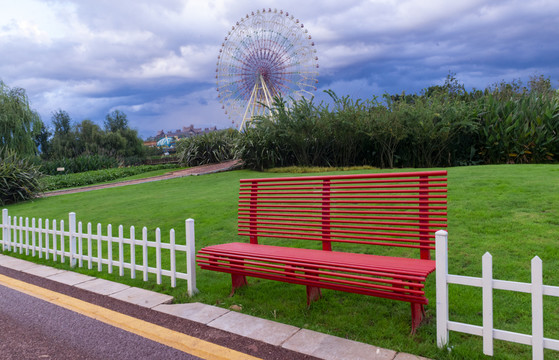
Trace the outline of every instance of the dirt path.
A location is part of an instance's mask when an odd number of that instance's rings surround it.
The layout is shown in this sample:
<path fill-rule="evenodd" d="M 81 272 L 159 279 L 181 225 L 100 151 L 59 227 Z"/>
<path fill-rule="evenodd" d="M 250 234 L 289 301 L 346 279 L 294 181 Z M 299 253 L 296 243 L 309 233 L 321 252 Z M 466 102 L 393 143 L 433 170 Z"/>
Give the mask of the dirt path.
<path fill-rule="evenodd" d="M 86 186 L 78 188 L 58 190 L 44 193 L 41 197 L 47 197 L 59 195 L 90 191 L 112 187 L 124 186 L 169 179 L 194 175 L 201 175 L 214 173 L 232 170 L 240 167 L 243 163 L 239 160 L 233 160 L 222 163 L 198 166 L 182 170 L 175 171 L 162 175 L 141 179 L 121 181 L 107 184 Z"/>

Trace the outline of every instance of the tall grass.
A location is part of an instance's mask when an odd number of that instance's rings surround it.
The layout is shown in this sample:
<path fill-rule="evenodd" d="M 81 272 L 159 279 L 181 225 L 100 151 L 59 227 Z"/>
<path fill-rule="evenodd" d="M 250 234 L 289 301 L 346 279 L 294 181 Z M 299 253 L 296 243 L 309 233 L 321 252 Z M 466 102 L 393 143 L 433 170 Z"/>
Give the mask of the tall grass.
<path fill-rule="evenodd" d="M 195 166 L 226 161 L 231 160 L 235 158 L 234 151 L 235 143 L 238 136 L 238 132 L 232 129 L 228 129 L 182 139 L 177 142 L 176 148 L 176 152 L 180 163 L 186 166 Z"/>
<path fill-rule="evenodd" d="M 367 165 L 386 168 L 401 167 L 425 167 L 459 165 L 473 163 L 472 147 L 473 135 L 477 127 L 475 103 L 441 93 L 435 93 L 427 97 L 415 97 L 411 102 L 406 99 L 394 99 L 388 96 L 382 101 L 375 99 L 364 101 L 339 96 L 329 91 L 334 103 L 331 108 L 323 103 L 315 104 L 312 100 L 302 99 L 294 102 L 288 107 L 282 99 L 276 99 L 271 118 L 260 118 L 253 129 L 248 129 L 239 139 L 240 156 L 250 168 L 260 169 L 276 166 L 354 166 Z"/>
<path fill-rule="evenodd" d="M 535 163 L 557 162 L 559 158 L 559 93 L 549 88 L 531 90 L 523 89 L 498 88 L 491 91 L 454 92 L 445 87 L 436 87 L 419 95 L 392 96 L 386 95 L 382 101 L 375 98 L 364 101 L 341 97 L 328 91 L 334 102 L 332 107 L 323 103 L 316 104 L 313 99 L 302 99 L 294 102 L 288 106 L 283 99 L 275 99 L 270 118 L 259 118 L 254 127 L 245 131 L 238 139 L 237 156 L 243 159 L 248 167 L 259 170 L 277 166 L 351 166 L 368 165 L 382 168 L 451 166 L 480 164 Z"/>
<path fill-rule="evenodd" d="M 489 94 L 479 99 L 479 151 L 485 163 L 540 163 L 550 161 L 556 161 L 559 157 L 559 94 L 530 93 L 520 97 L 511 96 L 505 99 L 500 98 L 495 94 Z"/>
<path fill-rule="evenodd" d="M 276 167 L 299 166 L 331 167 L 368 166 L 384 168 L 455 166 L 482 164 L 528 163 L 550 163 L 559 161 L 559 92 L 553 89 L 549 80 L 542 77 L 532 78 L 527 89 L 516 82 L 500 84 L 482 91 L 473 90 L 469 93 L 450 75 L 444 85 L 427 88 L 419 94 L 385 95 L 382 99 L 374 98 L 366 100 L 339 97 L 332 91 L 326 91 L 332 99 L 332 104 L 315 103 L 314 99 L 301 99 L 288 104 L 283 98 L 275 98 L 269 116 L 255 118 L 254 126 L 241 133 L 229 130 L 181 140 L 176 149 L 183 164 L 190 166 L 227 160 L 234 158 L 242 159 L 248 168 L 262 170 Z"/>

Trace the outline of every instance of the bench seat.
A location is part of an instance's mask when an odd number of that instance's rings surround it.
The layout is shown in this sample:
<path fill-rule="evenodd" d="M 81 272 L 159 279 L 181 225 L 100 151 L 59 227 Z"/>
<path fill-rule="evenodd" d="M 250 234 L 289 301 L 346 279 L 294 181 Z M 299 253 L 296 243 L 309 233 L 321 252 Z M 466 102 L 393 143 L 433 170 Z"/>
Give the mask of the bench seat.
<path fill-rule="evenodd" d="M 435 260 L 428 260 L 320 250 L 245 243 L 227 243 L 205 247 L 198 254 L 198 265 L 204 269 L 299 284 L 314 287 L 353 292 L 361 294 L 423 304 L 427 304 L 423 288 L 427 276 L 435 270 Z M 239 285 L 243 285 L 247 281 L 242 279 Z"/>

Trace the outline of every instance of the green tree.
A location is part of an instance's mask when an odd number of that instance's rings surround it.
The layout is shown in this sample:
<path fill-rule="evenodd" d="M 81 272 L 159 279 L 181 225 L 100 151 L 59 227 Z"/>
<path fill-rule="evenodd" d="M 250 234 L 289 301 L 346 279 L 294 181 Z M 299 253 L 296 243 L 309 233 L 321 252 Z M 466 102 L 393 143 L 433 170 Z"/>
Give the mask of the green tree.
<path fill-rule="evenodd" d="M 49 129 L 43 124 L 40 131 L 35 137 L 35 143 L 40 152 L 41 158 L 46 159 L 48 159 L 50 155 L 50 138 L 52 134 Z"/>
<path fill-rule="evenodd" d="M 128 123 L 127 115 L 123 112 L 119 110 L 114 110 L 114 111 L 106 115 L 104 125 L 106 134 L 103 143 L 106 150 L 113 155 L 123 157 L 144 156 L 143 141 L 139 138 L 136 130 L 129 128 Z"/>
<path fill-rule="evenodd" d="M 105 135 L 101 128 L 91 120 L 85 119 L 80 123 L 75 126 L 75 135 L 77 139 L 78 147 L 78 154 L 98 154 L 102 149 L 103 144 L 103 139 Z"/>
<path fill-rule="evenodd" d="M 24 89 L 20 88 L 10 88 L 0 80 L 0 148 L 11 149 L 23 156 L 30 155 L 34 155 L 38 153 L 37 146 L 35 139 L 40 132 L 43 124 L 39 116 L 35 111 L 31 109 L 28 98 Z"/>
<path fill-rule="evenodd" d="M 50 159 L 72 158 L 78 155 L 78 145 L 76 136 L 72 130 L 71 119 L 69 114 L 63 110 L 58 110 L 52 114 L 51 120 L 54 127 L 54 134 L 50 144 Z"/>
<path fill-rule="evenodd" d="M 123 112 L 119 110 L 114 110 L 114 111 L 106 115 L 104 125 L 105 131 L 110 132 L 115 132 L 128 129 L 128 122 L 127 115 Z"/>

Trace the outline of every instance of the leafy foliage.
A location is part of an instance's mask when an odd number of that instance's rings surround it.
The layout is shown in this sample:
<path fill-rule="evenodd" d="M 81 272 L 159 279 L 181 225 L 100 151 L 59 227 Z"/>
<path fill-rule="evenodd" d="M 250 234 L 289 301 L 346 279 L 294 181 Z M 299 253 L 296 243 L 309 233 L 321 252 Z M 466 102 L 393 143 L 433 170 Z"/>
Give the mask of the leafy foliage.
<path fill-rule="evenodd" d="M 45 191 L 49 191 L 66 188 L 76 187 L 111 181 L 147 172 L 164 169 L 176 168 L 176 165 L 168 164 L 164 164 L 162 165 L 145 165 L 132 167 L 114 168 L 99 170 L 76 173 L 72 173 L 58 176 L 47 176 L 43 178 L 42 182 Z"/>
<path fill-rule="evenodd" d="M 70 116 L 64 111 L 60 110 L 53 114 L 52 121 L 54 125 L 54 133 L 53 137 L 46 147 L 42 157 L 50 163 L 55 163 L 57 167 L 65 167 L 65 173 L 102 169 L 115 166 L 137 164 L 142 162 L 145 157 L 145 152 L 142 141 L 138 136 L 137 131 L 128 127 L 128 121 L 125 113 L 116 110 L 106 116 L 105 125 L 105 131 L 91 120 L 86 119 L 79 123 L 72 124 Z M 48 174 L 55 174 L 50 169 L 54 166 L 47 164 Z"/>
<path fill-rule="evenodd" d="M 228 129 L 182 139 L 177 142 L 176 151 L 180 163 L 187 166 L 195 166 L 213 163 L 217 163 L 229 160 L 234 159 L 234 154 L 235 144 L 238 136 L 238 132 L 232 129 Z"/>
<path fill-rule="evenodd" d="M 41 132 L 43 124 L 39 116 L 35 111 L 31 109 L 28 98 L 24 89 L 20 88 L 10 88 L 0 80 L 0 145 L 6 149 L 11 149 L 21 155 L 35 155 L 37 152 L 37 145 L 34 140 Z"/>
<path fill-rule="evenodd" d="M 58 175 L 83 172 L 118 167 L 121 163 L 116 158 L 102 155 L 82 155 L 72 158 L 66 158 L 51 160 L 44 160 L 37 163 L 39 165 L 42 172 L 47 175 Z M 65 170 L 59 171 L 62 167 Z"/>
<path fill-rule="evenodd" d="M 340 98 L 329 90 L 335 106 L 331 107 L 305 99 L 295 101 L 289 106 L 280 98 L 275 99 L 270 118 L 259 118 L 254 127 L 240 135 L 237 145 L 237 156 L 243 159 L 247 167 L 259 170 L 277 166 L 353 166 L 368 165 L 378 167 L 430 167 L 480 164 L 557 162 L 559 152 L 559 92 L 554 91 L 549 80 L 542 77 L 533 77 L 526 88 L 519 82 L 501 83 L 484 91 L 474 90 L 469 94 L 453 75 L 449 75 L 444 85 L 427 88 L 420 94 L 385 95 L 382 102 L 375 98 L 365 101 Z"/>
<path fill-rule="evenodd" d="M 37 167 L 28 160 L 19 156 L 13 149 L 0 149 L 0 204 L 3 205 L 25 200 L 36 197 L 42 190 L 40 179 L 42 175 Z"/>
<path fill-rule="evenodd" d="M 559 153 L 559 94 L 551 92 L 546 93 L 534 92 L 527 93 L 520 96 L 516 94 L 505 95 L 500 92 L 491 93 L 479 100 L 479 106 L 481 110 L 479 120 L 479 151 L 485 163 L 538 163 L 556 160 Z"/>

